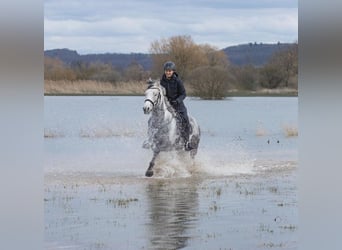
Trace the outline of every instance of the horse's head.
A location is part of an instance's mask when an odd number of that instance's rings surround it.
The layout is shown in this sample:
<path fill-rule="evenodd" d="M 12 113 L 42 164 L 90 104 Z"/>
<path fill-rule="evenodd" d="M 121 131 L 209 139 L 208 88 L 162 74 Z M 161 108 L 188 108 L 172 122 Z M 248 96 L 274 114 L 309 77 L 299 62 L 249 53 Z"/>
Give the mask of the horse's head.
<path fill-rule="evenodd" d="M 145 114 L 149 114 L 154 108 L 156 106 L 159 104 L 160 104 L 162 98 L 163 92 L 162 87 L 161 87 L 159 82 L 158 81 L 154 81 L 150 80 L 148 82 L 149 85 L 145 92 L 145 99 L 144 103 L 143 110 Z"/>

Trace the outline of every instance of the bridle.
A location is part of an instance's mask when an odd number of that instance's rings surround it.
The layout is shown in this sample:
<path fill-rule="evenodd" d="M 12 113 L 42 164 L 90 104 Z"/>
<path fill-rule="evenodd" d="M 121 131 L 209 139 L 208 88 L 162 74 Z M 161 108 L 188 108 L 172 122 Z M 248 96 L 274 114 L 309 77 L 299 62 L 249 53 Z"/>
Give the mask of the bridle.
<path fill-rule="evenodd" d="M 154 107 L 155 103 L 150 99 L 145 99 L 144 103 L 145 102 L 150 102 Z"/>
<path fill-rule="evenodd" d="M 157 87 L 150 86 L 150 87 L 147 88 L 150 89 L 155 89 L 159 90 L 157 99 L 154 101 L 148 98 L 145 99 L 144 102 L 150 102 L 153 106 L 154 107 L 159 101 L 161 97 L 161 90 Z"/>

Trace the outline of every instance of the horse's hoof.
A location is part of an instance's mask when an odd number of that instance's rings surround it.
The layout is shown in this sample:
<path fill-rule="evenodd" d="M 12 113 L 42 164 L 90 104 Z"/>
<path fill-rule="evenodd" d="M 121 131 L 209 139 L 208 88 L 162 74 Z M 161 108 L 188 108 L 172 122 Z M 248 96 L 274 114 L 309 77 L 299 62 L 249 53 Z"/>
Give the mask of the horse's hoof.
<path fill-rule="evenodd" d="M 145 174 L 146 177 L 150 177 L 153 176 L 153 170 L 147 170 Z"/>

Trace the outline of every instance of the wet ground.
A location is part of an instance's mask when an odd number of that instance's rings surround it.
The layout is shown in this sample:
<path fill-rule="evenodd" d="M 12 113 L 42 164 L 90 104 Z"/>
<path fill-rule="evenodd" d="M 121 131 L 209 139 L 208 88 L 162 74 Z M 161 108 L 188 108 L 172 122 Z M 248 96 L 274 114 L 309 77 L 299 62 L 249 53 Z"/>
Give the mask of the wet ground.
<path fill-rule="evenodd" d="M 107 173 L 90 174 L 84 173 L 46 175 L 45 191 L 45 229 L 46 249 L 297 249 L 298 241 L 298 227 L 296 175 L 297 170 L 296 163 L 288 162 L 272 170 L 259 170 L 254 174 L 244 174 L 221 177 L 198 173 L 188 177 L 171 178 L 157 177 L 150 178 L 144 177 L 114 176 Z"/>

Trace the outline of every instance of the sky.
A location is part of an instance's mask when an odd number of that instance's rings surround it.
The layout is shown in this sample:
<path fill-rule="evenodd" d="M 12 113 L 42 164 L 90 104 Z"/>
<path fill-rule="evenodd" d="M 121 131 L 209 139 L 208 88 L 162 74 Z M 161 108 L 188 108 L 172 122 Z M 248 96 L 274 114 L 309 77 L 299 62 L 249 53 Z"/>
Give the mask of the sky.
<path fill-rule="evenodd" d="M 262 43 L 290 43 L 298 41 L 298 0 L 173 0 L 169 1 L 161 0 L 44 0 L 44 50 L 63 48 L 75 50 L 80 54 L 103 53 L 149 53 L 151 43 L 155 41 L 181 35 L 189 35 L 196 44 L 208 44 L 220 49 L 230 46 L 253 42 Z"/>

